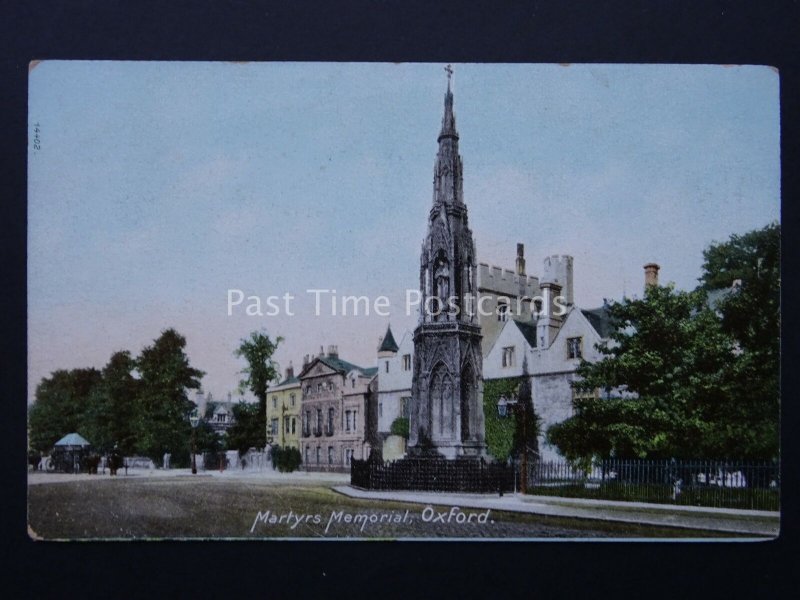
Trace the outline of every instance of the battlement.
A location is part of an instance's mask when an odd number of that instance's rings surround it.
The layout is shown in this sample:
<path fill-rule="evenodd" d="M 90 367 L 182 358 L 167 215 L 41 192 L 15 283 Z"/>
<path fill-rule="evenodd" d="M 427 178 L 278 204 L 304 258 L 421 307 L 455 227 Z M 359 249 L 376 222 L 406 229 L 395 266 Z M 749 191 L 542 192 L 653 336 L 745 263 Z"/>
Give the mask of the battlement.
<path fill-rule="evenodd" d="M 539 288 L 539 278 L 534 276 L 524 275 L 517 275 L 513 269 L 506 269 L 486 263 L 478 263 L 477 275 L 478 289 L 481 291 L 489 291 L 498 293 L 504 295 L 509 295 L 516 296 L 520 294 L 520 285 L 524 287 L 523 294 L 532 297 L 538 294 Z"/>

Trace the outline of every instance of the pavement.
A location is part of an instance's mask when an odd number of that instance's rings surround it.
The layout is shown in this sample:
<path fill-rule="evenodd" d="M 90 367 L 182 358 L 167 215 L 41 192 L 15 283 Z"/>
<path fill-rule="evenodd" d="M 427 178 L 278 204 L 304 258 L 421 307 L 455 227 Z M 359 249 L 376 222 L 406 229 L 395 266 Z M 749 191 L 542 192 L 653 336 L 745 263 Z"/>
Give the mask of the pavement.
<path fill-rule="evenodd" d="M 347 485 L 333 486 L 334 491 L 353 498 L 396 501 L 420 504 L 483 509 L 563 517 L 634 523 L 751 535 L 761 538 L 773 538 L 778 536 L 780 531 L 780 512 L 732 509 L 581 499 L 515 494 L 506 494 L 502 497 L 477 494 L 405 491 L 380 491 L 364 490 Z"/>

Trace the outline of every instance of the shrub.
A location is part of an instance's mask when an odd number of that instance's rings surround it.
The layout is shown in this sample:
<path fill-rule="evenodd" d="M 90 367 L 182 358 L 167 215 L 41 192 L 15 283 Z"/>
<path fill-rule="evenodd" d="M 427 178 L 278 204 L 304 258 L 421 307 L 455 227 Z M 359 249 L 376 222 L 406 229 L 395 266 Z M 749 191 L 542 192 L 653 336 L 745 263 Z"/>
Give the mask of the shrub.
<path fill-rule="evenodd" d="M 296 448 L 292 447 L 286 447 L 274 446 L 271 450 L 271 456 L 273 467 L 281 472 L 292 472 L 298 469 L 302 462 L 300 451 Z"/>
<path fill-rule="evenodd" d="M 392 423 L 390 427 L 390 434 L 400 436 L 406 439 L 410 438 L 409 437 L 409 419 L 402 417 L 397 417 Z"/>

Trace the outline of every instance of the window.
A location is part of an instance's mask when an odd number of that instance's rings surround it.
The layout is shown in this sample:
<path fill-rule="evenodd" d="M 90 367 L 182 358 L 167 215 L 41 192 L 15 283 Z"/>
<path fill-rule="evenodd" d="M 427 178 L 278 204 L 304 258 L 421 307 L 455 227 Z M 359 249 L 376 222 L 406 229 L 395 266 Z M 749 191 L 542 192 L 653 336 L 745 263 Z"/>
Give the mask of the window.
<path fill-rule="evenodd" d="M 355 380 L 356 382 L 355 378 L 351 378 L 351 387 L 354 388 L 355 388 Z"/>
<path fill-rule="evenodd" d="M 503 322 L 507 321 L 509 305 L 507 301 L 503 300 L 499 300 L 497 307 L 497 320 Z"/>
<path fill-rule="evenodd" d="M 534 308 L 535 312 L 537 315 L 542 312 L 542 300 L 540 299 L 535 299 L 534 302 Z"/>
<path fill-rule="evenodd" d="M 315 436 L 320 436 L 322 433 L 322 410 L 317 408 L 316 415 L 316 422 L 315 433 L 314 431 Z"/>
<path fill-rule="evenodd" d="M 277 397 L 273 395 L 272 402 L 273 409 L 277 408 Z"/>
<path fill-rule="evenodd" d="M 348 432 L 352 431 L 351 430 L 352 419 L 352 414 L 350 410 L 346 410 L 345 413 L 346 420 L 345 423 L 345 430 Z"/>
<path fill-rule="evenodd" d="M 350 465 L 352 460 L 353 454 L 353 450 L 352 448 L 348 448 L 346 449 L 345 450 L 345 463 L 348 467 Z"/>
<path fill-rule="evenodd" d="M 404 418 L 410 418 L 410 411 L 411 397 L 401 397 L 401 413 Z"/>
<path fill-rule="evenodd" d="M 271 421 L 271 434 L 273 435 L 277 435 L 278 433 L 278 419 L 274 417 Z"/>
<path fill-rule="evenodd" d="M 385 372 L 388 373 L 389 371 L 389 360 L 385 361 Z"/>
<path fill-rule="evenodd" d="M 304 453 L 304 463 L 307 464 L 309 463 L 309 447 L 307 446 L 305 446 Z"/>
<path fill-rule="evenodd" d="M 378 407 L 379 409 L 379 417 L 383 418 L 383 404 L 381 403 L 380 402 Z"/>
<path fill-rule="evenodd" d="M 334 386 L 332 381 L 328 381 L 327 383 L 327 387 L 328 391 L 332 391 Z"/>
<path fill-rule="evenodd" d="M 333 435 L 334 427 L 334 408 L 330 407 L 328 411 L 327 430 L 327 435 Z"/>
<path fill-rule="evenodd" d="M 306 410 L 304 414 L 303 431 L 303 436 L 307 438 L 310 434 L 310 411 Z"/>
<path fill-rule="evenodd" d="M 290 421 L 289 417 L 284 417 L 284 432 L 288 434 L 289 432 L 290 434 Z"/>
<path fill-rule="evenodd" d="M 322 383 L 318 383 L 317 386 L 317 392 L 319 395 L 322 391 Z"/>
<path fill-rule="evenodd" d="M 317 464 L 320 464 L 321 460 L 321 450 L 320 446 L 317 446 L 316 449 L 316 460 Z"/>
<path fill-rule="evenodd" d="M 407 371 L 411 370 L 411 356 L 410 354 L 406 354 L 404 355 L 403 356 L 403 371 Z"/>
<path fill-rule="evenodd" d="M 294 407 L 295 405 L 295 394 L 293 393 L 291 394 L 290 395 L 290 401 L 291 407 Z"/>
<path fill-rule="evenodd" d="M 334 448 L 330 445 L 328 448 L 328 464 L 331 465 L 333 464 L 334 456 Z"/>
<path fill-rule="evenodd" d="M 515 363 L 515 347 L 514 346 L 510 347 L 506 347 L 502 349 L 502 367 L 504 368 L 513 367 Z"/>
<path fill-rule="evenodd" d="M 354 433 L 357 431 L 357 412 L 359 412 L 355 410 L 353 411 L 352 412 L 353 425 L 352 429 Z"/>
<path fill-rule="evenodd" d="M 295 417 L 292 417 L 291 420 L 291 434 L 295 434 L 296 432 L 296 421 Z"/>
<path fill-rule="evenodd" d="M 567 338 L 567 357 L 570 359 L 578 359 L 582 358 L 582 338 L 580 337 Z"/>

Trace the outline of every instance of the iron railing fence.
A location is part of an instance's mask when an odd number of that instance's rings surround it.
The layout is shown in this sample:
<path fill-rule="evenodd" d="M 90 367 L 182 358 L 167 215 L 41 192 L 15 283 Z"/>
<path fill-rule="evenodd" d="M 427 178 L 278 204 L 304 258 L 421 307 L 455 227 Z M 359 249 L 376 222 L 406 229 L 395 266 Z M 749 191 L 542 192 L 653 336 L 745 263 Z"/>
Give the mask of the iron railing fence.
<path fill-rule="evenodd" d="M 387 490 L 409 490 L 447 492 L 459 491 L 466 492 L 493 493 L 514 491 L 517 469 L 504 463 L 483 461 L 475 459 L 461 459 L 449 460 L 433 458 L 405 458 L 399 460 L 387 462 L 353 459 L 351 463 L 351 484 L 364 489 Z"/>
<path fill-rule="evenodd" d="M 779 510 L 780 475 L 778 462 L 769 461 L 701 460 L 634 460 L 610 459 L 593 463 L 590 468 L 584 469 L 565 461 L 535 461 L 528 464 L 528 492 L 532 494 L 689 505 L 768 510 Z"/>

